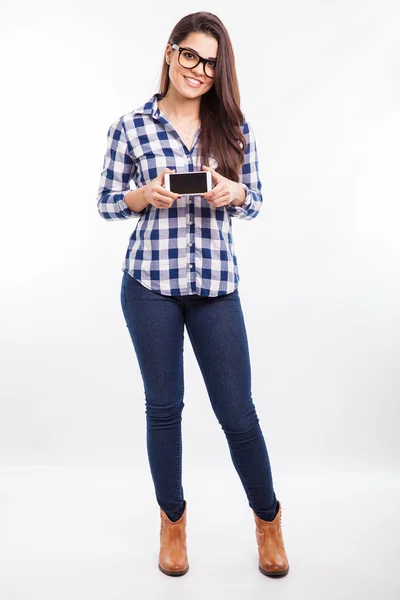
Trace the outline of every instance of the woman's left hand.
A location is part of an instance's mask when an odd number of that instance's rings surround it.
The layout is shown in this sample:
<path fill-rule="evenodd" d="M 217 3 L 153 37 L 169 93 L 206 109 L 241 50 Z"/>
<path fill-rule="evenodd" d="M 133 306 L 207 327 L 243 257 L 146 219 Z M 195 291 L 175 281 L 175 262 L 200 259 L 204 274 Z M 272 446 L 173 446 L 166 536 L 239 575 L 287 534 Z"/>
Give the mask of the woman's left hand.
<path fill-rule="evenodd" d="M 219 174 L 213 169 L 204 165 L 202 165 L 203 169 L 211 172 L 212 180 L 216 184 L 214 188 L 208 192 L 203 193 L 201 194 L 207 201 L 210 205 L 216 208 L 230 204 L 238 195 L 240 198 L 240 193 L 244 193 L 243 187 L 239 184 Z"/>

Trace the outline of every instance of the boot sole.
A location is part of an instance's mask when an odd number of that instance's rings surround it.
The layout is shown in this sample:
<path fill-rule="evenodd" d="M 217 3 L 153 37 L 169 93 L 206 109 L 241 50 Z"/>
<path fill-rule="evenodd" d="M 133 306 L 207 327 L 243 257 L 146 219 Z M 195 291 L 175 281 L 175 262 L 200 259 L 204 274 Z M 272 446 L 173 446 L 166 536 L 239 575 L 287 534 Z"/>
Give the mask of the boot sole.
<path fill-rule="evenodd" d="M 164 574 L 172 576 L 181 576 L 187 573 L 189 569 L 189 564 L 186 569 L 182 571 L 178 571 L 170 572 L 162 568 L 160 564 L 159 563 L 159 568 Z"/>
<path fill-rule="evenodd" d="M 289 567 L 283 571 L 268 571 L 264 570 L 259 564 L 259 569 L 261 573 L 267 576 L 276 578 L 286 576 L 289 571 Z"/>

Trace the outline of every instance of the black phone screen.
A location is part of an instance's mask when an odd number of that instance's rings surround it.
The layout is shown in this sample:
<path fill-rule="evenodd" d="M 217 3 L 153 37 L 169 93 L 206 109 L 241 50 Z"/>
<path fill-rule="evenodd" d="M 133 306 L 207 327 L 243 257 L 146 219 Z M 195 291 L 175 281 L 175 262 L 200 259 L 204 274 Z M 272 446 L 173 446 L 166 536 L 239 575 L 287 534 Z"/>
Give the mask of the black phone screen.
<path fill-rule="evenodd" d="M 189 172 L 185 173 L 169 173 L 170 185 L 170 190 L 175 193 L 182 194 L 196 194 L 198 193 L 207 192 L 207 172 Z"/>

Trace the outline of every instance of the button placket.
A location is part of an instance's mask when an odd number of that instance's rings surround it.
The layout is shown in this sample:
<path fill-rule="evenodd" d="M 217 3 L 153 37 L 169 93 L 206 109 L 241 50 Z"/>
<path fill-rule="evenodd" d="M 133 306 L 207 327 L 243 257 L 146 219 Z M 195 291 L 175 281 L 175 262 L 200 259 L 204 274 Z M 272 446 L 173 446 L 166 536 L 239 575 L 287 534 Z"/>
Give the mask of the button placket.
<path fill-rule="evenodd" d="M 188 245 L 189 251 L 189 261 L 190 259 L 189 268 L 189 272 L 192 272 L 194 275 L 194 242 L 192 241 L 193 237 L 193 231 L 192 227 L 194 223 L 194 204 L 192 195 L 187 197 L 188 212 L 189 220 L 188 219 L 189 231 L 189 241 Z M 188 169 L 190 173 L 194 170 L 192 158 L 192 153 L 187 153 L 186 157 L 188 164 Z"/>

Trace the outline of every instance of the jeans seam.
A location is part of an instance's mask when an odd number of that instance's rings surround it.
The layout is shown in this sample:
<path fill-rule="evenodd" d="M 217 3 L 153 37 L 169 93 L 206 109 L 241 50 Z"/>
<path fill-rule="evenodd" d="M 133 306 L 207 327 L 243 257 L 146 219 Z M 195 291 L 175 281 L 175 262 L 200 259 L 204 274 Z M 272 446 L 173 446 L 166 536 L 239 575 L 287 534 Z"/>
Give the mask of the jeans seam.
<path fill-rule="evenodd" d="M 182 443 L 181 422 L 181 417 L 177 429 L 177 445 L 176 450 L 177 448 L 176 469 L 176 484 L 178 491 L 178 498 L 180 498 L 180 495 L 182 483 L 182 475 L 180 467 L 180 447 Z M 183 391 L 183 395 L 180 402 L 183 402 L 184 394 L 184 389 Z M 180 411 L 180 415 L 182 415 L 183 405 Z M 183 357 L 182 359 L 182 369 L 183 367 Z"/>
<path fill-rule="evenodd" d="M 126 282 L 125 284 L 126 278 L 126 273 L 124 272 L 122 284 L 123 305 L 123 311 L 127 327 L 129 328 L 129 324 L 127 315 L 128 315 L 127 307 L 126 292 L 125 288 L 126 286 Z"/>

